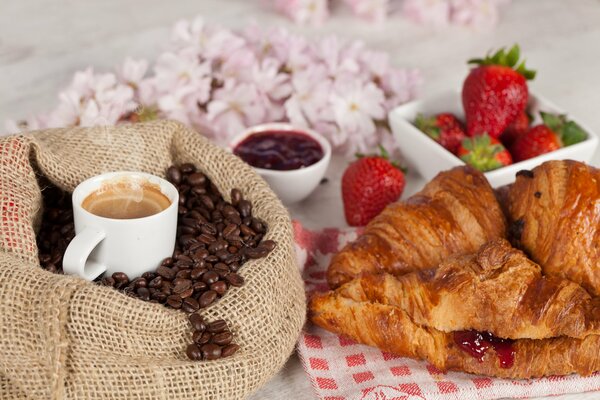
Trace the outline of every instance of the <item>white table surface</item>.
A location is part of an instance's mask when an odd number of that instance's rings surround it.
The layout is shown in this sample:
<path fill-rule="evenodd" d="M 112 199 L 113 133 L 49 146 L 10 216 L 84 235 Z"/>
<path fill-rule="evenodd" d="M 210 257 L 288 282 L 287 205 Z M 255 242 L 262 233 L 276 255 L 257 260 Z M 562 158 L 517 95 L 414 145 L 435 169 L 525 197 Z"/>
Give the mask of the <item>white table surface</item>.
<path fill-rule="evenodd" d="M 459 87 L 466 72 L 465 59 L 485 53 L 488 49 L 519 42 L 527 58 L 528 65 L 539 70 L 531 89 L 544 95 L 586 123 L 593 130 L 600 133 L 600 2 L 596 0 L 517 0 L 504 12 L 500 25 L 490 32 L 475 32 L 465 28 L 454 27 L 438 30 L 416 25 L 397 17 L 380 26 L 358 23 L 343 11 L 320 28 L 298 27 L 260 7 L 260 0 L 179 0 L 175 2 L 160 0 L 102 0 L 86 1 L 64 0 L 0 0 L 0 132 L 5 118 L 18 118 L 53 107 L 59 89 L 65 86 L 74 72 L 92 64 L 99 70 L 112 68 L 127 56 L 144 57 L 151 60 L 167 45 L 170 27 L 176 20 L 201 14 L 210 22 L 233 28 L 254 20 L 264 25 L 284 25 L 293 30 L 314 36 L 333 32 L 345 37 L 362 39 L 370 46 L 390 52 L 395 65 L 421 68 L 425 79 L 422 95 L 429 95 L 445 89 Z M 312 228 L 345 225 L 340 194 L 340 178 L 347 161 L 335 157 L 327 174 L 330 182 L 320 186 L 310 198 L 290 208 L 292 216 Z M 317 398 L 295 354 L 280 372 L 250 399 L 255 400 L 295 399 L 312 400 Z M 600 392 L 551 398 L 565 400 L 588 400 L 600 398 Z M 410 174 L 405 196 L 419 189 L 423 181 Z M 593 165 L 600 165 L 600 154 L 596 153 Z"/>

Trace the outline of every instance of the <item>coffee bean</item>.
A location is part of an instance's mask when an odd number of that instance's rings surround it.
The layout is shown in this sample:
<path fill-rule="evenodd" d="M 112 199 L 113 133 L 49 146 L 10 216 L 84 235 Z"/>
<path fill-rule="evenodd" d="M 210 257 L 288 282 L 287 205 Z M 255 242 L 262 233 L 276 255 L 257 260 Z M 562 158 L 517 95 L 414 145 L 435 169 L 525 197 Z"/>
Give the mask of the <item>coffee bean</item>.
<path fill-rule="evenodd" d="M 175 166 L 170 166 L 167 170 L 167 180 L 176 185 L 180 184 L 181 182 L 182 174 L 181 176 L 181 171 Z"/>
<path fill-rule="evenodd" d="M 233 224 L 230 224 L 226 226 L 222 231 L 223 236 L 226 237 L 232 235 L 236 236 L 239 235 L 240 231 L 240 230 L 237 225 Z"/>
<path fill-rule="evenodd" d="M 174 262 L 174 259 L 171 257 L 167 257 L 169 258 L 165 258 L 161 263 L 162 266 L 172 266 Z"/>
<path fill-rule="evenodd" d="M 208 256 L 209 254 L 208 250 L 201 248 L 202 249 L 198 249 L 192 256 L 194 260 L 202 260 Z"/>
<path fill-rule="evenodd" d="M 264 233 L 266 230 L 263 222 L 255 218 L 253 218 L 250 225 L 253 230 L 259 233 Z"/>
<path fill-rule="evenodd" d="M 252 236 L 256 235 L 256 232 L 251 228 L 247 226 L 242 224 L 240 227 L 240 230 L 243 235 L 248 236 Z"/>
<path fill-rule="evenodd" d="M 236 210 L 236 214 L 231 213 L 233 214 L 226 215 L 226 220 L 230 223 L 232 223 L 236 225 L 240 225 L 242 224 L 242 220 Z"/>
<path fill-rule="evenodd" d="M 252 211 L 252 205 L 249 201 L 245 200 L 240 200 L 237 206 L 237 207 L 242 218 L 245 218 L 250 216 Z"/>
<path fill-rule="evenodd" d="M 183 292 L 192 287 L 192 281 L 188 279 L 184 279 L 178 278 L 174 281 L 173 280 L 174 285 L 175 285 L 172 290 L 174 294 L 179 294 Z"/>
<path fill-rule="evenodd" d="M 223 295 L 226 293 L 227 289 L 228 288 L 226 283 L 222 281 L 218 281 L 210 285 L 210 290 L 215 291 L 217 294 L 222 296 Z"/>
<path fill-rule="evenodd" d="M 189 279 L 191 275 L 191 270 L 189 269 L 191 266 L 192 265 L 187 265 L 186 267 L 187 269 L 180 270 L 176 275 L 176 279 Z"/>
<path fill-rule="evenodd" d="M 205 292 L 199 297 L 199 304 L 200 308 L 205 308 L 207 307 L 215 301 L 217 297 L 217 293 L 213 290 L 209 290 Z"/>
<path fill-rule="evenodd" d="M 165 303 L 168 296 L 168 295 L 160 291 L 156 291 L 156 292 L 151 294 L 151 298 L 155 300 L 160 303 Z"/>
<path fill-rule="evenodd" d="M 148 287 L 153 288 L 160 288 L 162 285 L 163 280 L 162 276 L 158 276 L 149 282 Z"/>
<path fill-rule="evenodd" d="M 148 283 L 145 278 L 141 277 L 137 277 L 139 278 L 135 278 L 132 282 L 133 283 L 135 288 L 147 287 L 147 283 Z"/>
<path fill-rule="evenodd" d="M 144 272 L 146 273 L 142 274 L 142 278 L 143 278 L 148 282 L 152 281 L 157 275 L 153 272 Z"/>
<path fill-rule="evenodd" d="M 211 223 L 206 223 L 208 224 L 203 224 L 200 229 L 201 229 L 201 232 L 211 236 L 213 236 L 217 235 L 218 231 L 218 230 L 215 224 Z"/>
<path fill-rule="evenodd" d="M 233 335 L 228 331 L 224 331 L 214 335 L 211 340 L 212 343 L 222 346 L 227 345 L 231 343 L 233 339 Z"/>
<path fill-rule="evenodd" d="M 228 345 L 223 347 L 221 353 L 221 357 L 225 358 L 226 357 L 232 356 L 234 354 L 238 351 L 239 347 L 237 344 L 230 344 Z"/>
<path fill-rule="evenodd" d="M 115 282 L 127 285 L 129 283 L 129 279 L 127 275 L 125 273 L 121 272 L 116 272 L 112 274 L 112 278 L 116 281 Z"/>
<path fill-rule="evenodd" d="M 113 287 L 115 284 L 115 280 L 113 277 L 109 276 L 107 277 L 103 277 L 101 280 L 101 284 L 105 286 L 108 286 Z"/>
<path fill-rule="evenodd" d="M 198 301 L 191 297 L 188 297 L 183 300 L 182 307 L 183 311 L 187 312 L 188 313 L 193 313 L 197 311 L 200 307 Z"/>
<path fill-rule="evenodd" d="M 256 259 L 261 258 L 266 256 L 269 252 L 266 248 L 253 248 L 249 247 L 244 249 L 244 253 L 248 258 L 252 259 Z M 252 241 L 248 241 L 248 245 L 251 245 Z"/>
<path fill-rule="evenodd" d="M 271 252 L 276 246 L 276 242 L 275 242 L 272 240 L 265 240 L 267 241 L 263 241 L 259 244 L 259 248 L 264 248 L 269 252 Z"/>
<path fill-rule="evenodd" d="M 227 329 L 227 325 L 226 321 L 222 320 L 217 320 L 209 323 L 207 326 L 207 331 L 211 333 L 219 333 L 224 331 Z"/>
<path fill-rule="evenodd" d="M 176 274 L 171 268 L 164 266 L 160 266 L 156 271 L 160 276 L 168 280 L 172 280 L 174 279 Z"/>
<path fill-rule="evenodd" d="M 237 206 L 239 203 L 243 198 L 242 194 L 240 190 L 236 188 L 235 188 L 231 190 L 231 201 L 232 205 Z"/>
<path fill-rule="evenodd" d="M 205 283 L 201 281 L 196 281 L 198 282 L 194 282 L 193 287 L 195 293 L 198 293 L 206 291 L 208 289 L 208 285 Z"/>
<path fill-rule="evenodd" d="M 187 176 L 187 181 L 190 185 L 195 186 L 197 186 L 204 185 L 206 181 L 206 176 L 199 172 L 197 172 Z"/>
<path fill-rule="evenodd" d="M 181 165 L 179 167 L 182 173 L 187 174 L 188 174 L 192 173 L 196 171 L 196 167 L 191 163 L 185 163 Z"/>
<path fill-rule="evenodd" d="M 205 262 L 210 263 L 215 263 L 220 261 L 218 257 L 214 255 L 210 255 L 205 258 Z"/>
<path fill-rule="evenodd" d="M 182 300 L 180 296 L 175 294 L 174 295 L 170 295 L 166 300 L 167 304 L 171 307 L 177 309 L 181 308 L 182 304 Z"/>
<path fill-rule="evenodd" d="M 194 361 L 201 360 L 203 355 L 199 347 L 195 344 L 189 344 L 186 350 L 186 353 L 189 359 L 194 360 Z"/>
<path fill-rule="evenodd" d="M 187 289 L 180 293 L 179 292 L 179 296 L 183 299 L 187 298 L 193 295 L 194 290 L 193 287 L 191 287 Z"/>
<path fill-rule="evenodd" d="M 139 298 L 145 301 L 149 301 L 150 299 L 150 293 L 147 287 L 141 287 L 137 289 L 137 292 L 136 292 Z"/>
<path fill-rule="evenodd" d="M 215 344 L 214 344 L 208 343 L 210 344 L 205 344 L 201 346 L 202 355 L 203 359 L 208 360 L 215 360 L 220 358 L 221 356 L 222 350 L 221 352 L 221 347 Z"/>
<path fill-rule="evenodd" d="M 198 267 L 197 267 L 192 270 L 190 275 L 190 279 L 195 280 L 200 279 L 202 276 L 207 270 L 206 268 Z"/>
<path fill-rule="evenodd" d="M 188 319 L 189 319 L 191 325 L 194 330 L 204 332 L 205 329 L 206 331 L 206 326 L 205 322 L 203 318 L 200 314 L 196 313 L 190 315 Z"/>
<path fill-rule="evenodd" d="M 198 241 L 205 244 L 209 245 L 217 240 L 215 237 L 209 234 L 204 233 L 199 236 L 198 237 Z"/>
<path fill-rule="evenodd" d="M 213 271 L 208 271 L 202 275 L 202 281 L 209 285 L 215 282 L 219 279 L 219 276 L 217 272 Z"/>
<path fill-rule="evenodd" d="M 225 278 L 230 285 L 236 287 L 241 287 L 244 283 L 244 279 L 241 275 L 231 272 L 233 273 L 228 274 Z"/>
<path fill-rule="evenodd" d="M 200 195 L 199 198 L 199 200 L 204 207 L 209 210 L 213 210 L 215 207 L 215 206 L 211 198 L 207 195 Z"/>
<path fill-rule="evenodd" d="M 193 342 L 199 345 L 205 344 L 209 342 L 213 335 L 211 333 L 198 330 L 196 330 L 193 334 L 192 338 Z"/>

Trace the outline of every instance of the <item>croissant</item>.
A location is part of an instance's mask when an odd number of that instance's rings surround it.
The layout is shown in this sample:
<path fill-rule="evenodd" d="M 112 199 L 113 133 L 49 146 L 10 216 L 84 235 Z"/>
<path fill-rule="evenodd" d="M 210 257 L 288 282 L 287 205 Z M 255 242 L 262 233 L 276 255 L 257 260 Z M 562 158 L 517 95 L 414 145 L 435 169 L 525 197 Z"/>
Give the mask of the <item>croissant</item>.
<path fill-rule="evenodd" d="M 510 231 L 514 243 L 521 248 L 536 262 L 542 266 L 544 273 L 550 276 L 564 277 L 580 284 L 593 295 L 600 296 L 600 170 L 577 161 L 549 161 L 530 171 L 520 171 L 508 194 L 508 209 L 511 222 Z"/>
<path fill-rule="evenodd" d="M 363 273 L 386 272 L 395 275 L 401 275 L 413 271 L 432 267 L 451 255 L 473 253 L 481 245 L 491 240 L 506 236 L 506 222 L 492 189 L 483 174 L 469 167 L 458 167 L 448 171 L 442 172 L 426 185 L 422 191 L 409 198 L 406 202 L 399 202 L 391 205 L 369 223 L 360 237 L 333 257 L 327 272 L 327 279 L 330 287 L 335 288 Z"/>
<path fill-rule="evenodd" d="M 564 375 L 574 373 L 588 375 L 600 369 L 600 335 L 590 335 L 582 339 L 564 337 L 536 340 L 529 339 L 507 340 L 499 339 L 487 334 L 474 331 L 443 332 L 434 328 L 419 325 L 413 322 L 405 310 L 395 306 L 357 300 L 346 297 L 339 291 L 322 294 L 312 298 L 310 306 L 312 321 L 323 328 L 349 337 L 359 342 L 407 357 L 425 359 L 441 370 L 458 370 L 476 374 L 521 379 L 553 375 Z"/>
<path fill-rule="evenodd" d="M 416 324 L 430 327 L 446 332 L 469 330 L 486 331 L 503 338 L 518 339 L 540 339 L 559 336 L 582 338 L 591 334 L 600 334 L 600 298 L 593 299 L 582 287 L 566 279 L 542 277 L 540 266 L 531 261 L 520 251 L 511 247 L 505 239 L 499 239 L 484 245 L 476 254 L 457 257 L 441 263 L 437 269 L 424 270 L 397 277 L 388 274 L 364 275 L 345 284 L 337 289 L 338 295 L 362 302 L 370 302 L 398 307 Z M 319 302 L 315 301 L 310 307 L 318 307 Z M 310 308 L 318 314 L 319 308 Z"/>

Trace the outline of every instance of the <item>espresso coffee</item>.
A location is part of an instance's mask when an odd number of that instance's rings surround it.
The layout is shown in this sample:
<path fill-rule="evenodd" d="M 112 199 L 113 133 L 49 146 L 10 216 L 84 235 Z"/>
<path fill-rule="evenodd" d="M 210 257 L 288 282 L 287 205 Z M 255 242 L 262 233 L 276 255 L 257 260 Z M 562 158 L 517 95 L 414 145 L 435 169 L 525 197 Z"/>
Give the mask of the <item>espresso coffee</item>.
<path fill-rule="evenodd" d="M 121 181 L 113 183 L 107 183 L 86 197 L 82 203 L 82 207 L 89 212 L 97 216 L 114 219 L 131 219 L 147 217 L 161 212 L 169 207 L 171 203 L 168 197 L 163 194 L 158 185 L 147 182 L 134 182 Z"/>

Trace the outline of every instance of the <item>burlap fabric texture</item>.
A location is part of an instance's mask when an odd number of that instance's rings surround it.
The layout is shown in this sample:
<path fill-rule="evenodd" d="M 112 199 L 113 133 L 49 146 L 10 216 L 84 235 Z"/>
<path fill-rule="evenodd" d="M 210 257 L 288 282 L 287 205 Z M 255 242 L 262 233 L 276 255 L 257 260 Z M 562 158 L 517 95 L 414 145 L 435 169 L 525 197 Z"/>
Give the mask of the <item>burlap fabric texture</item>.
<path fill-rule="evenodd" d="M 243 399 L 274 375 L 292 352 L 305 318 L 305 295 L 293 252 L 293 235 L 288 213 L 263 180 L 241 161 L 179 123 L 164 121 L 158 122 L 110 127 L 56 129 L 3 138 L 0 143 L 0 399 Z M 100 286 L 72 276 L 53 274 L 41 269 L 38 262 L 35 236 L 42 210 L 42 190 L 35 175 L 42 174 L 59 187 L 71 192 L 81 180 L 107 171 L 137 170 L 163 176 L 169 164 L 192 162 L 212 180 L 228 200 L 231 188 L 238 187 L 253 204 L 254 214 L 265 221 L 269 228 L 266 238 L 275 240 L 278 246 L 267 258 L 248 262 L 239 270 L 247 282 L 242 288 L 231 288 L 223 298 L 202 312 L 210 320 L 222 318 L 228 321 L 241 348 L 234 356 L 216 361 L 192 362 L 185 356 L 185 347 L 192 337 L 185 313 L 128 297 L 114 289 Z"/>

